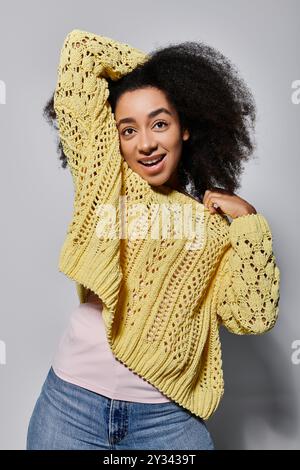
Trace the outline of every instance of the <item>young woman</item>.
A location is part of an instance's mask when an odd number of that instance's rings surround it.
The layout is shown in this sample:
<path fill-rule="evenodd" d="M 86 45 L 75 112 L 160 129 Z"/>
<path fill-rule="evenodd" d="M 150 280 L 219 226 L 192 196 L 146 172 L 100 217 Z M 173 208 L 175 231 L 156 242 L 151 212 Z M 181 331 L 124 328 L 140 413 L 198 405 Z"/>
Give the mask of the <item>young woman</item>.
<path fill-rule="evenodd" d="M 252 155 L 255 106 L 251 93 L 229 60 L 216 50 L 200 42 L 185 42 L 158 49 L 148 56 L 139 50 L 106 37 L 74 29 L 67 35 L 62 48 L 55 92 L 45 107 L 45 115 L 51 123 L 58 123 L 60 156 L 63 167 L 69 166 L 74 182 L 74 210 L 59 260 L 59 269 L 76 283 L 80 304 L 74 309 L 30 419 L 26 449 L 213 449 L 214 445 L 205 422 L 216 409 L 223 394 L 223 382 L 219 327 L 223 325 L 234 334 L 261 334 L 273 328 L 278 315 L 280 274 L 272 249 L 272 235 L 266 219 L 248 202 L 236 194 L 243 163 Z M 160 220 L 163 229 L 170 229 L 167 237 L 155 232 Z M 125 223 L 119 223 L 119 215 L 126 213 Z M 191 222 L 196 231 L 185 230 Z M 119 197 L 125 198 L 125 213 Z M 182 221 L 184 230 L 177 234 Z M 175 221 L 170 225 L 171 212 Z"/>

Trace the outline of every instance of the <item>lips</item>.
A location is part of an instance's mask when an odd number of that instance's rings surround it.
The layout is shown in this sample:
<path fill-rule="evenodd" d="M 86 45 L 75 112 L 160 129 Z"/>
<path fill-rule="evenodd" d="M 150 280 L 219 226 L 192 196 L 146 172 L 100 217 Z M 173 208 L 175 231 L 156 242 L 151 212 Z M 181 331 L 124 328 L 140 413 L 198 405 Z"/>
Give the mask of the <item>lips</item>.
<path fill-rule="evenodd" d="M 155 155 L 151 157 L 145 158 L 142 159 L 137 162 L 141 163 L 144 167 L 145 166 L 149 167 L 154 166 L 158 164 L 163 160 L 166 155 L 167 154 L 161 154 L 159 155 Z M 151 163 L 149 162 L 154 162 L 152 161 L 156 160 L 155 163 Z"/>

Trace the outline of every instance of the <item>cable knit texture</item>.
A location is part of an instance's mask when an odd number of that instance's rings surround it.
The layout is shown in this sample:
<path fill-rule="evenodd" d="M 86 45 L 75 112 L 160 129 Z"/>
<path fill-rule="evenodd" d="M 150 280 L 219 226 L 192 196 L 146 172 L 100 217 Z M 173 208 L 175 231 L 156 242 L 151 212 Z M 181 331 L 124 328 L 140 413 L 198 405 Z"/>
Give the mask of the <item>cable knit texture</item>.
<path fill-rule="evenodd" d="M 85 302 L 88 288 L 103 301 L 103 318 L 110 347 L 119 360 L 177 403 L 205 420 L 215 411 L 224 392 L 219 327 L 223 325 L 234 334 L 261 334 L 273 328 L 278 315 L 280 273 L 272 250 L 272 235 L 266 218 L 260 213 L 241 216 L 230 222 L 226 216 L 210 213 L 201 202 L 187 195 L 163 186 L 155 187 L 131 170 L 120 153 L 118 131 L 108 99 L 109 94 L 107 78 L 115 80 L 125 75 L 147 59 L 147 54 L 131 46 L 106 37 L 75 29 L 66 36 L 61 52 L 54 101 L 60 136 L 74 182 L 74 199 L 73 212 L 59 257 L 59 270 L 75 282 L 80 302 Z M 151 230 L 159 225 L 163 207 L 166 214 L 178 222 L 184 213 L 184 207 L 190 207 L 188 220 L 195 229 L 178 237 L 178 223 L 172 223 L 167 236 L 153 237 Z M 115 217 L 111 218 L 109 235 L 98 230 L 106 215 L 104 207 L 110 207 Z M 134 228 L 124 235 L 130 224 L 120 224 L 125 213 Z M 129 219 L 139 205 L 143 205 L 138 218 Z M 144 237 L 135 236 L 144 230 Z"/>

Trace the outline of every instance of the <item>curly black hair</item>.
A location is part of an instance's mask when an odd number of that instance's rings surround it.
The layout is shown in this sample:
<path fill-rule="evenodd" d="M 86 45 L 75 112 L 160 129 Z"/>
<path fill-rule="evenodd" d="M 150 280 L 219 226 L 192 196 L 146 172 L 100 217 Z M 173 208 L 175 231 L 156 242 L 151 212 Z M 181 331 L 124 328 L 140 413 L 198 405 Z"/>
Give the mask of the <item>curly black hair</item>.
<path fill-rule="evenodd" d="M 182 129 L 189 129 L 190 135 L 189 139 L 182 142 L 182 153 L 178 168 L 179 184 L 195 197 L 202 200 L 206 189 L 219 188 L 233 194 L 240 186 L 240 177 L 243 170 L 242 162 L 248 160 L 255 149 L 254 130 L 256 115 L 256 107 L 253 95 L 235 67 L 221 52 L 202 42 L 188 41 L 181 43 L 171 43 L 166 47 L 161 47 L 148 54 L 148 60 L 117 80 L 107 78 L 109 91 L 108 100 L 114 113 L 118 98 L 125 92 L 151 86 L 162 90 L 169 101 L 177 111 Z M 44 108 L 44 115 L 50 124 L 55 125 L 55 114 L 52 96 Z M 64 168 L 68 165 L 60 141 L 57 148 Z"/>

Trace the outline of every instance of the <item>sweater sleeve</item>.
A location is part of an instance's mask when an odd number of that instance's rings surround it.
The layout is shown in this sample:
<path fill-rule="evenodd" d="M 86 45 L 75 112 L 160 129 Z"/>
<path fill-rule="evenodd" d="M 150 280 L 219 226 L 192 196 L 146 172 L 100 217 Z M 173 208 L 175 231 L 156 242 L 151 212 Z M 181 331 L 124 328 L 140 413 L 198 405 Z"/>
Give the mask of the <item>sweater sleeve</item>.
<path fill-rule="evenodd" d="M 231 332 L 237 334 L 261 334 L 271 329 L 277 320 L 279 310 L 280 288 L 280 272 L 276 262 L 272 247 L 272 235 L 268 223 L 262 214 L 250 214 L 233 219 L 229 227 L 230 244 L 221 259 L 216 278 L 216 299 L 218 322 L 223 325 Z"/>
<path fill-rule="evenodd" d="M 102 150 L 110 148 L 112 141 L 116 139 L 117 127 L 112 125 L 112 112 L 106 101 L 109 95 L 107 79 L 117 80 L 131 71 L 147 57 L 143 52 L 127 44 L 121 43 L 107 37 L 97 35 L 92 33 L 74 29 L 66 36 L 61 50 L 57 76 L 57 81 L 54 96 L 54 108 L 56 113 L 60 138 L 64 152 L 66 156 L 75 187 L 79 189 L 87 175 L 87 167 L 91 167 L 91 160 L 98 160 L 93 162 L 98 170 L 99 161 L 109 154 Z M 106 132 L 109 127 L 110 132 Z"/>

